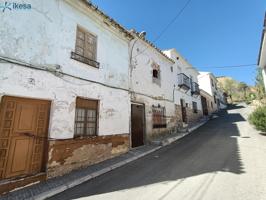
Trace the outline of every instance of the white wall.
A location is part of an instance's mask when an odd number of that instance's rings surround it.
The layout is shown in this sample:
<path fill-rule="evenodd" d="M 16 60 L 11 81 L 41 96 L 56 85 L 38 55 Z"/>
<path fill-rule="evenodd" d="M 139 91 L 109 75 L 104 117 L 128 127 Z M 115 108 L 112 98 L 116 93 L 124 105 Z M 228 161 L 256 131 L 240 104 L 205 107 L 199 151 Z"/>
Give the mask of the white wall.
<path fill-rule="evenodd" d="M 140 39 L 135 43 L 133 48 L 132 61 L 133 65 L 132 76 L 132 89 L 134 92 L 132 99 L 133 101 L 145 104 L 146 126 L 146 132 L 149 136 L 153 130 L 152 127 L 152 105 L 157 106 L 159 105 L 166 108 L 166 116 L 173 117 L 175 116 L 175 106 L 173 100 L 173 92 L 176 81 L 175 71 L 171 72 L 171 66 L 174 66 L 174 63 L 165 56 L 161 55 L 158 51 L 151 47 L 145 42 Z M 152 72 L 153 70 L 152 65 L 154 62 L 160 66 L 160 85 L 153 82 L 153 76 Z M 134 41 L 132 41 L 130 47 L 131 50 L 134 43 Z M 168 123 L 170 123 L 169 120 L 168 118 Z"/>
<path fill-rule="evenodd" d="M 217 98 L 221 100 L 219 96 L 219 92 L 217 86 L 217 80 L 212 73 L 208 72 L 200 72 L 200 75 L 198 77 L 200 89 L 204 90 L 206 92 L 211 96 L 214 98 L 214 96 L 217 100 Z M 219 109 L 216 100 L 216 104 L 213 100 L 213 105 L 215 109 Z M 214 84 L 212 87 L 211 78 L 212 79 Z"/>
<path fill-rule="evenodd" d="M 30 0 L 26 2 L 32 4 L 32 10 L 12 11 L 7 10 L 0 13 L 1 22 L 0 31 L 1 35 L 0 40 L 0 55 L 22 60 L 33 65 L 52 65 L 57 64 L 62 67 L 63 72 L 83 78 L 96 81 L 119 88 L 128 89 L 128 67 L 129 63 L 128 48 L 128 42 L 119 31 L 106 25 L 99 16 L 96 15 L 79 2 L 69 0 L 76 8 L 64 1 L 51 0 L 49 1 L 42 0 L 38 1 Z M 123 90 L 113 89 L 94 83 L 79 80 L 65 76 L 59 78 L 50 73 L 26 68 L 13 64 L 0 63 L 0 96 L 7 95 L 36 98 L 52 100 L 52 105 L 50 119 L 49 134 L 51 138 L 72 138 L 74 133 L 75 100 L 77 96 L 100 100 L 99 123 L 99 135 L 103 135 L 129 133 L 130 102 L 128 92 Z M 99 69 L 87 65 L 74 60 L 70 59 L 70 54 L 75 48 L 76 28 L 78 24 L 97 36 L 97 61 L 101 63 Z"/>
<path fill-rule="evenodd" d="M 198 82 L 197 79 L 198 71 L 194 68 L 182 58 L 176 51 L 164 51 L 165 56 L 158 52 L 157 50 L 150 46 L 143 40 L 139 39 L 135 44 L 133 48 L 132 61 L 133 65 L 132 76 L 132 90 L 134 91 L 134 95 L 132 96 L 132 100 L 136 102 L 145 104 L 146 118 L 146 132 L 148 137 L 152 134 L 157 131 L 152 128 L 152 105 L 158 106 L 158 104 L 166 108 L 167 123 L 168 123 L 167 127 L 170 128 L 176 126 L 170 119 L 176 117 L 176 105 L 180 105 L 180 99 L 183 98 L 192 110 L 192 101 L 197 102 L 198 110 L 202 111 L 202 108 L 200 96 L 196 97 L 191 95 L 190 90 L 186 93 L 180 90 L 178 86 L 178 74 L 185 73 L 188 77 L 192 76 L 194 82 Z M 152 65 L 154 62 L 160 66 L 160 83 L 159 85 L 153 82 L 152 77 Z M 134 43 L 132 40 L 130 47 L 131 50 Z M 176 60 L 177 56 L 181 57 L 180 59 Z M 171 72 L 171 66 L 174 69 Z"/>
<path fill-rule="evenodd" d="M 184 57 L 174 49 L 164 51 L 164 53 L 169 57 L 175 61 L 174 70 L 175 68 L 174 74 L 173 74 L 176 87 L 175 92 L 175 104 L 180 105 L 180 99 L 186 100 L 185 101 L 185 103 L 188 103 L 189 108 L 193 109 L 192 108 L 192 101 L 197 102 L 198 108 L 198 110 L 202 111 L 202 107 L 201 102 L 200 95 L 198 96 L 192 96 L 191 94 L 191 90 L 190 90 L 186 92 L 180 89 L 177 84 L 178 82 L 178 74 L 183 73 L 190 78 L 191 76 L 194 82 L 198 83 L 198 73 L 199 73 L 191 64 L 186 61 Z M 178 56 L 178 60 L 177 58 Z"/>
<path fill-rule="evenodd" d="M 199 84 L 200 88 L 201 89 L 205 91 L 212 96 L 213 96 L 213 90 L 212 88 L 210 75 L 206 73 L 200 73 L 200 75 L 198 77 Z"/>
<path fill-rule="evenodd" d="M 266 88 L 266 35 L 264 30 L 264 33 L 261 43 L 262 44 L 261 49 L 260 55 L 259 66 L 263 69 L 262 72 L 264 80 L 265 90 Z"/>
<path fill-rule="evenodd" d="M 266 92 L 266 67 L 262 70 L 263 77 L 265 89 Z"/>

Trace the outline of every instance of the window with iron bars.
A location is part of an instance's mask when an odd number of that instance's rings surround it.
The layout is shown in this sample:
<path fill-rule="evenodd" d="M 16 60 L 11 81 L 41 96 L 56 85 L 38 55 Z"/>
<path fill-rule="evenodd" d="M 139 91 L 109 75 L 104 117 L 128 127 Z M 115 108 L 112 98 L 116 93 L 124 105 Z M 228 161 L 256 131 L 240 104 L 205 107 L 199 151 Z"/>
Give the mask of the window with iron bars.
<path fill-rule="evenodd" d="M 91 100 L 83 99 L 78 97 L 76 100 L 76 104 L 75 123 L 75 131 L 74 133 L 75 137 L 84 137 L 93 136 L 97 135 L 97 127 L 98 107 L 98 101 L 96 100 Z"/>
<path fill-rule="evenodd" d="M 165 107 L 157 106 L 153 106 L 152 109 L 152 114 L 153 124 L 153 128 L 165 128 L 167 127 L 166 122 L 166 114 Z"/>

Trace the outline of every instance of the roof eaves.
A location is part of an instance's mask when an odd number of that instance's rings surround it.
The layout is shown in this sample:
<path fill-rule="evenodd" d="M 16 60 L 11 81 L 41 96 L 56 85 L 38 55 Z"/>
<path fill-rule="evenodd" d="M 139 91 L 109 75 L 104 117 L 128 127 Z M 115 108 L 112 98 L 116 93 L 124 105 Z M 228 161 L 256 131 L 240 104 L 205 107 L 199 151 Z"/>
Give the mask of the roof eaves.
<path fill-rule="evenodd" d="M 154 44 L 150 41 L 145 38 L 139 37 L 139 33 L 137 31 L 133 30 L 131 30 L 131 33 L 136 37 L 137 37 L 146 43 L 153 48 L 159 53 L 163 56 L 168 60 L 174 64 L 175 62 L 175 61 L 167 56 L 162 50 L 155 46 L 155 44 Z"/>
<path fill-rule="evenodd" d="M 81 0 L 82 2 L 86 4 L 88 8 L 89 8 L 95 12 L 102 17 L 109 21 L 112 26 L 118 29 L 123 33 L 125 34 L 126 38 L 130 39 L 131 41 L 134 38 L 130 32 L 120 24 L 106 14 L 95 5 L 90 2 L 89 2 L 86 0 Z"/>

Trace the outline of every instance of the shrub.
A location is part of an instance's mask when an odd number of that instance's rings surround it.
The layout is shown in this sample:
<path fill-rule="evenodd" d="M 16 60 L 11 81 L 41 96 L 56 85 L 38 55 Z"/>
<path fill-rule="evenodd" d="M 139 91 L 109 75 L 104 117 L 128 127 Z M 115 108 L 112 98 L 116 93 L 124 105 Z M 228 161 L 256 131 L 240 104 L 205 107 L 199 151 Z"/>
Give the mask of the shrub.
<path fill-rule="evenodd" d="M 266 106 L 265 106 L 257 108 L 249 117 L 249 120 L 251 124 L 253 124 L 256 128 L 257 129 L 261 131 L 266 132 Z"/>

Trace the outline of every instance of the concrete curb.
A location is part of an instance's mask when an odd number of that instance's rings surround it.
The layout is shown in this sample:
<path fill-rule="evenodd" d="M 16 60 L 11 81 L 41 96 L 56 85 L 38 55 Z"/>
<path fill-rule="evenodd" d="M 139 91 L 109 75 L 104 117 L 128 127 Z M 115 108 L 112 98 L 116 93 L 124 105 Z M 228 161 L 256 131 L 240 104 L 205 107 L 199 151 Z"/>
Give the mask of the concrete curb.
<path fill-rule="evenodd" d="M 83 177 L 79 179 L 52 189 L 47 192 L 42 193 L 37 196 L 34 196 L 33 199 L 38 200 L 43 200 L 47 198 L 51 197 L 64 191 L 70 188 L 74 187 L 92 179 L 96 177 L 111 171 L 124 165 L 147 155 L 161 148 L 163 146 L 159 146 L 140 154 L 132 157 L 120 162 L 114 164 L 108 167 L 102 169 L 93 173 Z"/>
<path fill-rule="evenodd" d="M 114 164 L 108 167 L 102 169 L 91 174 L 89 174 L 81 178 L 57 187 L 52 189 L 47 192 L 42 193 L 37 196 L 34 196 L 33 199 L 38 200 L 43 200 L 47 198 L 51 197 L 62 192 L 66 190 L 74 187 L 92 179 L 106 173 L 111 171 L 124 165 L 147 155 L 160 149 L 165 146 L 169 145 L 174 142 L 184 137 L 200 127 L 209 121 L 210 120 L 207 120 L 203 122 L 187 130 L 189 131 L 187 132 L 172 138 L 168 138 L 167 140 L 163 141 L 161 145 L 154 148 L 148 151 L 144 152 L 140 154 Z"/>
<path fill-rule="evenodd" d="M 186 132 L 182 134 L 169 138 L 168 138 L 165 140 L 161 141 L 161 145 L 164 146 L 166 146 L 184 137 L 192 132 L 205 124 L 209 121 L 209 119 L 200 123 L 195 126 L 188 129 L 188 132 Z"/>

